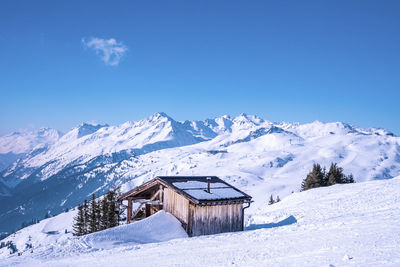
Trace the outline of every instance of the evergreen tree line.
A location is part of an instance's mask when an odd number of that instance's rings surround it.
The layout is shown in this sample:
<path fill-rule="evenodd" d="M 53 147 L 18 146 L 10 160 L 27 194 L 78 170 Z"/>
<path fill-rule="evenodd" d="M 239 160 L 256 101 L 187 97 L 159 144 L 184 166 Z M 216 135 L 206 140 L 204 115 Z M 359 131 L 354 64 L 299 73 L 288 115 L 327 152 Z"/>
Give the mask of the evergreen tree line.
<path fill-rule="evenodd" d="M 352 174 L 346 176 L 343 172 L 343 168 L 339 167 L 336 163 L 332 163 L 330 167 L 328 172 L 326 172 L 326 167 L 322 168 L 320 164 L 314 164 L 312 170 L 306 177 L 303 181 L 301 187 L 301 191 L 304 191 L 310 189 L 324 186 L 328 186 L 336 184 L 355 183 L 354 178 Z"/>
<path fill-rule="evenodd" d="M 96 200 L 95 194 L 92 195 L 92 200 L 90 201 L 85 200 L 83 204 L 78 205 L 78 212 L 74 219 L 73 229 L 76 236 L 80 236 L 91 233 L 110 228 L 119 225 L 120 212 L 118 202 L 118 194 L 116 190 L 111 190 L 100 199 Z"/>

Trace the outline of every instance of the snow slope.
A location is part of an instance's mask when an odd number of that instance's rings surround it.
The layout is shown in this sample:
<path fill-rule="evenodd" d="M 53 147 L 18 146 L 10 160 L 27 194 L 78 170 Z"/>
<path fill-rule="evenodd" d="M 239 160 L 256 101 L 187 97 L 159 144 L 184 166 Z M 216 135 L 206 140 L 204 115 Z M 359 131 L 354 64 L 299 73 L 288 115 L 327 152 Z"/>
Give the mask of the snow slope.
<path fill-rule="evenodd" d="M 383 129 L 363 129 L 340 122 L 329 123 L 315 122 L 307 124 L 289 123 L 273 123 L 254 116 L 243 114 L 236 117 L 224 116 L 208 120 L 177 122 L 164 113 L 157 113 L 138 122 L 129 122 L 116 126 L 82 124 L 66 134 L 51 146 L 30 153 L 0 174 L 0 232 L 10 231 L 20 226 L 22 222 L 35 218 L 40 219 L 49 211 L 53 214 L 57 214 L 80 203 L 89 198 L 92 193 L 102 194 L 114 185 L 120 187 L 123 192 L 158 175 L 215 175 L 254 197 L 255 202 L 250 209 L 255 209 L 267 202 L 270 195 L 284 197 L 299 190 L 301 182 L 316 162 L 328 167 L 334 161 L 344 168 L 346 174 L 353 173 L 357 182 L 381 179 L 387 179 L 400 175 L 400 138 Z"/>
<path fill-rule="evenodd" d="M 47 245 L 30 253 L 24 252 L 21 256 L 1 254 L 1 266 L 119 266 L 129 266 L 133 263 L 137 266 L 400 266 L 400 228 L 398 223 L 400 219 L 400 176 L 392 179 L 325 187 L 292 194 L 276 204 L 270 206 L 265 205 L 248 214 L 247 230 L 243 232 L 230 233 L 190 238 L 180 238 L 160 243 L 138 244 L 125 243 L 127 236 L 117 235 L 114 231 L 98 233 L 88 239 L 101 240 L 120 239 L 121 243 L 108 244 L 104 249 L 95 249 L 81 238 L 70 237 Z M 7 240 L 14 238 L 15 242 L 24 243 L 29 232 L 36 237 L 36 231 L 32 226 L 22 230 Z M 102 238 L 96 238 L 97 234 Z"/>

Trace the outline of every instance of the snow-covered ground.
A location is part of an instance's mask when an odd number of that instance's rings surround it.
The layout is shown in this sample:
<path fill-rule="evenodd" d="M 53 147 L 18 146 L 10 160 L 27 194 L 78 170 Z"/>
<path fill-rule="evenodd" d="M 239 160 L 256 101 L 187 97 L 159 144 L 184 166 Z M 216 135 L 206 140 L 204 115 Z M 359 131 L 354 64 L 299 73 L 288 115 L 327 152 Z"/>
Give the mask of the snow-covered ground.
<path fill-rule="evenodd" d="M 13 240 L 22 252 L 22 256 L 8 255 L 8 249 L 0 249 L 1 266 L 152 266 L 400 266 L 400 176 L 392 179 L 333 186 L 309 190 L 304 192 L 291 194 L 280 202 L 270 206 L 264 205 L 248 211 L 247 230 L 242 232 L 187 238 L 171 215 L 162 212 L 140 222 L 115 228 L 83 237 L 74 237 L 64 233 L 62 229 L 70 229 L 70 223 L 74 212 L 65 213 L 22 230 L 2 241 Z M 30 234 L 33 245 L 33 253 L 23 248 Z"/>

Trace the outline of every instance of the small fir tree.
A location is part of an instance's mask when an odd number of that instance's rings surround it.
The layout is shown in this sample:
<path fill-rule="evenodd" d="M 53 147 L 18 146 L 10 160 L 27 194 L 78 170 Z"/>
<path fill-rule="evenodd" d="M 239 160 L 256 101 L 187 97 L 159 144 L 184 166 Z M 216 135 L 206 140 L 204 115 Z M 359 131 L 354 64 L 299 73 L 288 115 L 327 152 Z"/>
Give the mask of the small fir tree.
<path fill-rule="evenodd" d="M 325 170 L 323 170 L 319 164 L 314 164 L 312 170 L 303 181 L 301 187 L 301 191 L 304 191 L 309 189 L 314 188 L 320 187 L 325 185 Z"/>
<path fill-rule="evenodd" d="M 84 214 L 83 207 L 82 205 L 78 205 L 78 212 L 76 216 L 74 218 L 73 230 L 73 234 L 76 236 L 80 236 L 85 234 L 84 229 Z"/>
<path fill-rule="evenodd" d="M 275 203 L 275 201 L 272 194 L 271 193 L 270 199 L 268 203 L 268 205 L 271 205 Z"/>
<path fill-rule="evenodd" d="M 94 192 L 92 195 L 92 199 L 90 203 L 89 218 L 88 229 L 89 227 L 89 233 L 92 233 L 98 231 L 98 227 L 99 223 L 97 219 L 97 209 L 98 211 L 97 205 L 97 203 Z"/>
<path fill-rule="evenodd" d="M 84 200 L 83 210 L 84 216 L 84 234 L 90 233 L 89 232 L 89 227 L 90 217 L 88 205 L 87 200 Z"/>
<path fill-rule="evenodd" d="M 108 217 L 107 215 L 108 223 L 108 228 L 114 227 L 118 225 L 119 224 L 118 219 L 119 215 L 118 217 L 117 199 L 117 195 L 116 191 L 112 189 L 112 190 L 109 191 L 106 196 L 108 204 Z"/>
<path fill-rule="evenodd" d="M 346 183 L 345 175 L 343 173 L 343 168 L 339 167 L 336 163 L 332 163 L 330 167 L 329 171 L 327 175 L 327 185 L 331 185 L 338 184 Z"/>
<path fill-rule="evenodd" d="M 96 202 L 96 212 L 95 210 L 96 218 L 97 226 L 97 230 L 101 230 L 102 229 L 101 226 L 101 215 L 102 217 L 101 210 L 101 202 L 99 198 Z"/>
<path fill-rule="evenodd" d="M 101 230 L 107 229 L 108 227 L 108 223 L 109 207 L 108 203 L 109 204 L 107 200 L 107 196 L 103 196 L 101 203 L 101 215 L 100 224 Z"/>
<path fill-rule="evenodd" d="M 276 203 L 281 201 L 279 197 L 279 194 L 276 199 Z"/>
<path fill-rule="evenodd" d="M 354 178 L 352 174 L 350 174 L 350 175 L 346 177 L 346 183 L 355 183 L 355 182 Z"/>

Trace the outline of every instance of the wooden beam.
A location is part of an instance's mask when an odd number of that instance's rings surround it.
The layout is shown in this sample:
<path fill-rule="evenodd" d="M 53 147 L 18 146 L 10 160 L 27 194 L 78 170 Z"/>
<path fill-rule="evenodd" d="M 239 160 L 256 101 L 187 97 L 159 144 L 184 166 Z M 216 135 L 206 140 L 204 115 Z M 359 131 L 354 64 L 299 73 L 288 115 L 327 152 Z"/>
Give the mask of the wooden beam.
<path fill-rule="evenodd" d="M 163 195 L 162 197 L 163 192 L 163 188 L 161 184 L 159 186 L 159 190 L 157 191 L 161 192 L 159 194 L 159 200 L 162 202 Z"/>
<path fill-rule="evenodd" d="M 156 179 L 153 179 L 149 181 L 139 186 L 138 186 L 131 190 L 123 194 L 118 198 L 121 200 L 125 200 L 130 197 L 132 197 L 136 194 L 138 194 L 150 188 L 160 182 Z"/>
<path fill-rule="evenodd" d="M 144 200 L 142 201 L 138 201 L 138 203 L 148 204 L 157 205 L 162 205 L 163 203 L 161 201 L 157 200 Z"/>
<path fill-rule="evenodd" d="M 136 216 L 139 212 L 142 207 L 145 203 L 146 202 L 141 202 L 143 203 L 140 203 L 139 207 L 136 209 L 132 217 L 133 218 L 137 217 Z"/>
<path fill-rule="evenodd" d="M 129 224 L 131 219 L 132 207 L 132 199 L 130 198 L 128 198 L 128 202 L 127 215 L 127 224 Z"/>
<path fill-rule="evenodd" d="M 157 201 L 153 200 L 155 199 L 162 194 L 163 190 L 161 185 L 160 188 L 150 199 L 151 200 L 146 200 L 140 203 L 139 207 L 136 209 L 132 216 L 132 219 L 136 217 L 136 215 L 137 215 L 144 204 L 155 204 L 159 205 L 162 204 L 162 199 L 161 201 Z"/>

